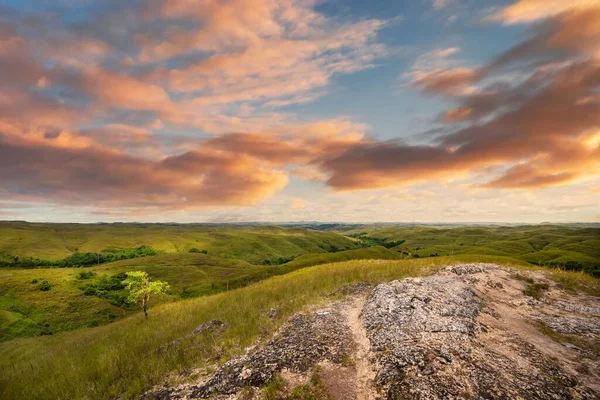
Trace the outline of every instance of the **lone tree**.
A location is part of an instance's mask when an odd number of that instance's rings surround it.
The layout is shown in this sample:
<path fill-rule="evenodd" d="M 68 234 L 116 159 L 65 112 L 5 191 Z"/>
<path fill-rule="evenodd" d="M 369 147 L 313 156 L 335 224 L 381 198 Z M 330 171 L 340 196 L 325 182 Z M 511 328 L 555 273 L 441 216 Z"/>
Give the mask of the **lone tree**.
<path fill-rule="evenodd" d="M 151 292 L 157 294 L 166 293 L 170 287 L 168 283 L 160 281 L 151 281 L 149 276 L 146 272 L 140 271 L 132 271 L 126 273 L 127 277 L 122 283 L 126 286 L 130 293 L 127 300 L 130 303 L 138 303 L 143 311 L 146 319 L 148 318 L 147 307 Z"/>

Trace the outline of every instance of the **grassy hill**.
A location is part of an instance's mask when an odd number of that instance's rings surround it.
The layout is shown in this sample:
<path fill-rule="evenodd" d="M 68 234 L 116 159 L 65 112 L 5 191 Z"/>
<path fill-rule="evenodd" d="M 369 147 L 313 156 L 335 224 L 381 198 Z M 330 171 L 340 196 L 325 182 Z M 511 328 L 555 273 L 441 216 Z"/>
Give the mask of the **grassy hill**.
<path fill-rule="evenodd" d="M 17 339 L 0 343 L 0 398 L 72 399 L 85 398 L 104 399 L 117 398 L 133 398 L 152 386 L 168 380 L 173 384 L 179 374 L 192 368 L 210 368 L 216 360 L 223 362 L 233 356 L 242 353 L 246 347 L 259 338 L 271 335 L 285 319 L 305 306 L 331 300 L 331 294 L 347 283 L 363 281 L 376 283 L 404 277 L 430 274 L 440 266 L 459 261 L 487 261 L 524 267 L 528 264 L 521 261 L 504 257 L 482 256 L 456 256 L 424 259 L 351 261 L 305 268 L 224 293 L 160 305 L 153 308 L 147 321 L 138 313 L 105 326 L 85 328 L 50 336 Z M 583 273 L 554 270 L 552 277 L 569 287 L 583 288 L 591 293 L 600 294 L 600 281 Z M 216 318 L 230 325 L 224 336 L 216 339 L 208 334 L 195 336 L 184 340 L 175 347 L 164 348 L 165 344 L 189 334 L 199 325 Z M 279 312 L 274 320 L 264 314 L 274 306 Z"/>
<path fill-rule="evenodd" d="M 240 259 L 256 264 L 275 262 L 280 258 L 290 258 L 310 253 L 321 253 L 351 249 L 359 247 L 355 241 L 338 233 L 310 230 L 302 228 L 259 227 L 164 224 L 49 224 L 18 222 L 0 222 L 0 257 L 6 259 L 10 256 L 28 257 L 55 260 L 69 256 L 75 252 L 99 252 L 109 249 L 130 249 L 145 245 L 164 253 L 187 253 L 192 249 L 205 250 L 211 255 L 226 258 Z"/>
<path fill-rule="evenodd" d="M 46 335 L 81 328 L 109 324 L 139 311 L 123 303 L 125 292 L 119 285 L 123 272 L 142 269 L 155 279 L 167 281 L 171 286 L 170 293 L 153 299 L 152 306 L 184 299 L 210 295 L 246 286 L 254 282 L 314 265 L 352 260 L 373 259 L 393 260 L 423 258 L 430 260 L 443 256 L 481 255 L 510 258 L 537 265 L 560 266 L 600 274 L 600 229 L 549 225 L 509 227 L 458 227 L 336 226 L 337 231 L 319 231 L 295 227 L 140 224 L 35 224 L 20 222 L 0 222 L 0 260 L 10 261 L 13 256 L 53 259 L 72 257 L 74 252 L 126 251 L 141 246 L 151 246 L 159 255 L 129 259 L 85 268 L 90 276 L 82 277 L 80 268 L 52 268 L 22 269 L 0 268 L 0 341 L 20 337 Z M 39 286 L 42 281 L 49 281 L 50 291 L 42 291 Z"/>
<path fill-rule="evenodd" d="M 109 279 L 121 273 L 134 270 L 146 271 L 152 278 L 168 282 L 172 286 L 169 294 L 153 299 L 153 305 L 189 298 L 209 295 L 246 286 L 251 283 L 277 275 L 281 275 L 304 267 L 331 262 L 359 259 L 397 259 L 401 256 L 396 252 L 380 247 L 370 247 L 331 253 L 307 254 L 283 265 L 254 265 L 242 260 L 228 259 L 197 253 L 167 254 L 126 260 L 85 268 L 0 269 L 0 341 L 18 337 L 43 335 L 85 327 L 103 325 L 139 311 L 136 307 L 119 304 L 119 296 L 125 297 L 125 289 L 109 291 L 107 298 L 91 294 L 87 287 L 98 283 L 99 279 Z M 41 291 L 38 284 L 46 279 L 51 287 L 50 291 Z M 81 272 L 93 275 L 86 279 L 81 279 Z"/>
<path fill-rule="evenodd" d="M 443 228 L 421 227 L 387 227 L 383 228 L 363 226 L 339 232 L 348 235 L 365 234 L 369 237 L 402 242 L 391 249 L 403 251 L 414 257 L 424 257 L 469 254 L 491 255 L 513 257 L 537 265 L 565 267 L 571 269 L 583 269 L 600 277 L 600 229 L 550 225 L 536 225 L 534 226 L 499 227 L 461 227 Z"/>

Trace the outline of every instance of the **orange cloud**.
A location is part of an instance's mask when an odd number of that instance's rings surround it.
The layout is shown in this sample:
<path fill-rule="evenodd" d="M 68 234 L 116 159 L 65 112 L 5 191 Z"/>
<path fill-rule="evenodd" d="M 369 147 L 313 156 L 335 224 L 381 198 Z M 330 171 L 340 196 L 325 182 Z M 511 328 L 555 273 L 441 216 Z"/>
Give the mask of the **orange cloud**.
<path fill-rule="evenodd" d="M 199 150 L 156 160 L 90 148 L 62 148 L 23 143 L 7 143 L 0 138 L 0 179 L 5 187 L 19 186 L 19 194 L 28 196 L 32 200 L 56 201 L 64 204 L 81 205 L 98 208 L 115 207 L 125 204 L 129 207 L 143 208 L 147 206 L 164 209 L 191 209 L 209 206 L 244 206 L 251 205 L 271 196 L 286 185 L 288 179 L 285 171 L 264 168 L 257 159 L 217 151 Z"/>
<path fill-rule="evenodd" d="M 159 111 L 168 110 L 174 106 L 168 94 L 162 87 L 155 85 L 146 83 L 134 78 L 111 71 L 92 69 L 85 72 L 84 78 L 82 84 L 85 91 L 96 100 L 101 102 L 112 108 L 119 108 L 139 110 L 150 110 Z"/>
<path fill-rule="evenodd" d="M 524 23 L 558 15 L 576 8 L 585 8 L 597 4 L 597 0 L 520 0 L 514 4 L 505 8 L 494 15 L 489 19 L 502 21 L 507 24 Z"/>
<path fill-rule="evenodd" d="M 478 77 L 477 71 L 467 68 L 454 68 L 454 69 L 438 71 L 425 74 L 424 76 L 420 77 L 413 82 L 414 85 L 421 88 L 424 92 L 434 94 L 438 93 L 459 94 L 465 89 L 465 86 L 476 81 Z"/>
<path fill-rule="evenodd" d="M 460 122 L 466 120 L 473 113 L 473 109 L 467 106 L 462 106 L 447 111 L 442 114 L 441 119 L 446 122 Z"/>
<path fill-rule="evenodd" d="M 472 122 L 468 126 L 438 138 L 438 142 L 427 146 L 413 146 L 396 142 L 380 143 L 362 143 L 337 156 L 322 160 L 320 165 L 329 176 L 328 185 L 337 190 L 377 189 L 425 180 L 470 173 L 496 166 L 506 170 L 499 176 L 495 176 L 482 187 L 507 188 L 537 188 L 564 184 L 589 175 L 597 174 L 600 168 L 600 144 L 596 135 L 600 128 L 600 105 L 596 95 L 600 88 L 600 64 L 594 59 L 596 42 L 600 36 L 600 6 L 571 9 L 548 20 L 543 29 L 534 30 L 533 36 L 499 56 L 489 64 L 477 69 L 440 68 L 436 63 L 447 63 L 447 55 L 457 53 L 451 49 L 419 60 L 410 76 L 426 93 L 441 94 L 455 93 L 468 84 L 479 85 L 471 92 L 462 91 L 457 98 L 459 105 L 441 114 L 440 119 L 447 122 Z M 510 82 L 502 75 L 505 70 L 522 73 L 524 78 Z M 423 66 L 435 65 L 430 73 Z M 556 52 L 556 47 L 569 52 Z"/>

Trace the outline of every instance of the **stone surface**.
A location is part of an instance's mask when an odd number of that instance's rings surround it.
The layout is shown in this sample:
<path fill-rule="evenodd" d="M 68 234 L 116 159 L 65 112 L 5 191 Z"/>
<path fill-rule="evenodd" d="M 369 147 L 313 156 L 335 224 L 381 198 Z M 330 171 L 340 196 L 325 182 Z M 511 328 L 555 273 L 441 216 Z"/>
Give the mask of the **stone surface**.
<path fill-rule="evenodd" d="M 385 399 L 448 399 L 452 398 L 503 399 L 598 399 L 599 392 L 583 384 L 578 376 L 552 346 L 562 347 L 540 332 L 531 324 L 536 306 L 550 308 L 551 301 L 532 304 L 523 300 L 522 283 L 511 278 L 510 270 L 489 265 L 462 265 L 444 268 L 437 276 L 396 281 L 377 286 L 363 308 L 363 319 L 379 368 L 376 383 Z M 573 333 L 594 332 L 598 322 L 588 317 L 584 318 L 549 317 L 548 322 L 561 321 L 554 327 Z M 508 311 L 514 304 L 527 305 L 532 308 L 513 312 Z M 578 348 L 569 346 L 569 351 L 579 352 Z"/>
<path fill-rule="evenodd" d="M 393 281 L 373 287 L 365 283 L 348 284 L 330 295 L 347 297 L 320 310 L 295 314 L 267 343 L 250 348 L 245 356 L 229 361 L 198 381 L 174 387 L 160 388 L 145 394 L 141 399 L 196 399 L 200 398 L 231 399 L 242 398 L 242 387 L 255 386 L 253 399 L 261 398 L 261 388 L 280 372 L 289 388 L 307 381 L 314 366 L 319 364 L 325 388 L 330 391 L 330 398 L 353 400 L 398 399 L 600 399 L 600 298 L 564 291 L 541 272 L 525 271 L 489 264 L 456 264 L 442 269 L 434 276 Z M 523 294 L 528 284 L 524 279 L 549 285 L 538 300 Z M 195 334 L 208 333 L 216 336 L 227 327 L 220 321 L 215 320 L 196 328 Z M 278 311 L 272 308 L 266 314 L 274 319 Z"/>
<path fill-rule="evenodd" d="M 247 356 L 226 362 L 217 372 L 204 382 L 180 387 L 163 389 L 153 392 L 147 393 L 143 399 L 161 399 L 208 398 L 214 395 L 226 395 L 235 393 L 247 385 L 258 387 L 265 385 L 278 373 L 285 369 L 289 371 L 305 373 L 309 371 L 314 364 L 326 360 L 339 365 L 345 358 L 350 356 L 352 345 L 351 334 L 340 311 L 333 308 L 305 314 L 298 314 L 292 317 L 275 337 L 268 342 L 265 346 L 254 351 Z"/>

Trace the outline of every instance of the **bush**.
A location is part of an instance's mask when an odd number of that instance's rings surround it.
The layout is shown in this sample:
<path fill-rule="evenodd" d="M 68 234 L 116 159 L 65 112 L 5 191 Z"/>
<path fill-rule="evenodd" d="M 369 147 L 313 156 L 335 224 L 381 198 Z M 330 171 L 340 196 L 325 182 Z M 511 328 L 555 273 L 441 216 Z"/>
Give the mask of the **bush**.
<path fill-rule="evenodd" d="M 38 279 L 34 279 L 30 282 L 33 284 L 34 284 L 38 283 Z"/>
<path fill-rule="evenodd" d="M 90 296 L 94 296 L 97 295 L 97 290 L 95 286 L 91 285 L 87 285 L 84 289 L 84 295 Z"/>
<path fill-rule="evenodd" d="M 39 290 L 44 291 L 48 291 L 52 288 L 51 287 L 50 283 L 46 280 L 42 280 L 39 285 Z"/>
<path fill-rule="evenodd" d="M 206 250 L 200 250 L 196 248 L 193 248 L 189 250 L 189 253 L 197 253 L 208 254 L 208 251 Z"/>
<path fill-rule="evenodd" d="M 77 279 L 82 280 L 86 280 L 91 278 L 96 275 L 93 271 L 82 271 L 77 274 Z"/>
<path fill-rule="evenodd" d="M 127 277 L 126 273 L 122 272 L 108 276 L 102 276 L 95 279 L 91 282 L 80 288 L 86 296 L 94 296 L 107 299 L 111 305 L 120 307 L 125 306 L 127 302 L 127 297 L 123 294 L 117 293 L 117 291 L 123 290 L 126 286 L 122 283 Z"/>
<path fill-rule="evenodd" d="M 126 304 L 127 302 L 127 296 L 126 296 L 122 294 L 116 293 L 112 292 L 114 293 L 109 293 L 106 297 L 110 304 L 115 306 L 120 307 Z"/>

